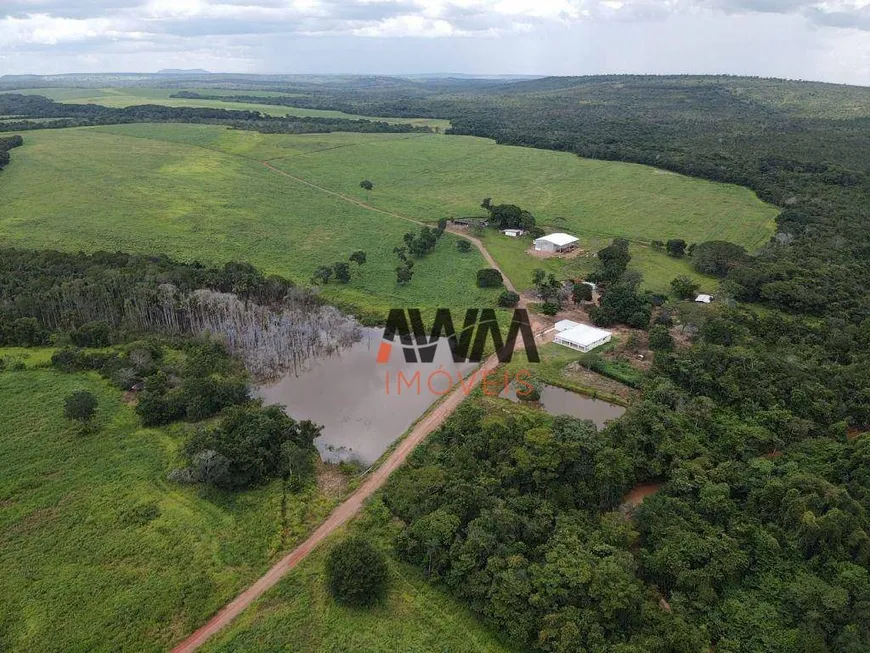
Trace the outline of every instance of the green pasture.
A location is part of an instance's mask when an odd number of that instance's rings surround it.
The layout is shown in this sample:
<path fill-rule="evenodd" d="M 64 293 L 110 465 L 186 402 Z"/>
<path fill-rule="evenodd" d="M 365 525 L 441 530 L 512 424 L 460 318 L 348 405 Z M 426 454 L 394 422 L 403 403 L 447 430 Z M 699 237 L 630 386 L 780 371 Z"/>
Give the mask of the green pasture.
<path fill-rule="evenodd" d="M 405 288 L 396 283 L 394 247 L 402 245 L 403 233 L 420 230 L 416 224 L 359 207 L 280 175 L 253 158 L 159 139 L 160 132 L 223 135 L 233 131 L 184 125 L 133 125 L 128 135 L 119 127 L 112 133 L 91 128 L 29 132 L 24 146 L 15 150 L 14 162 L 0 174 L 0 193 L 4 198 L 4 210 L 0 216 L 0 243 L 23 247 L 163 253 L 182 259 L 206 262 L 245 261 L 305 284 L 318 266 L 344 260 L 356 249 L 366 250 L 368 262 L 359 268 L 353 263 L 352 280 L 347 286 L 333 282 L 324 288 L 324 297 L 362 313 L 382 316 L 392 306 L 492 306 L 498 291 L 477 289 L 474 274 L 486 264 L 476 251 L 462 256 L 456 250 L 456 236 L 445 235 L 435 252 L 416 262 L 414 280 Z M 250 134 L 251 143 L 271 142 L 260 134 Z M 149 126 L 155 137 L 142 137 Z"/>
<path fill-rule="evenodd" d="M 380 604 L 367 608 L 348 608 L 336 603 L 326 588 L 324 563 L 328 549 L 347 533 L 341 532 L 331 538 L 243 614 L 226 630 L 207 643 L 203 650 L 208 652 L 315 651 L 338 653 L 431 653 L 509 653 L 514 650 L 441 587 L 430 584 L 417 569 L 398 560 L 393 553 L 393 544 L 398 528 L 390 519 L 389 512 L 379 499 L 375 499 L 351 525 L 350 530 L 366 537 L 386 552 L 389 575 L 387 596 Z"/>
<path fill-rule="evenodd" d="M 643 243 L 678 236 L 692 242 L 723 238 L 755 249 L 771 236 L 776 211 L 745 188 L 696 180 L 632 164 L 592 161 L 561 153 L 496 145 L 485 139 L 438 135 L 352 134 L 269 135 L 205 125 L 137 124 L 30 132 L 0 179 L 5 205 L 0 218 L 0 242 L 10 245 L 66 249 L 165 252 L 181 259 L 214 262 L 240 259 L 305 284 L 318 266 L 346 259 L 356 248 L 366 250 L 370 262 L 354 271 L 350 285 L 328 284 L 324 297 L 363 314 L 378 315 L 391 306 L 455 307 L 493 305 L 495 292 L 476 289 L 473 274 L 486 264 L 477 252 L 457 254 L 455 236 L 446 235 L 434 254 L 416 262 L 414 279 L 406 288 L 396 285 L 394 247 L 402 244 L 402 234 L 419 228 L 406 220 L 362 207 L 324 191 L 332 191 L 404 217 L 433 222 L 439 218 L 481 214 L 480 199 L 491 196 L 495 202 L 514 202 L 532 211 L 546 228 L 579 235 L 585 254 L 577 259 L 542 261 L 527 254 L 528 238 L 515 241 L 490 231 L 485 237 L 487 247 L 517 286 L 527 288 L 536 266 L 570 277 L 585 274 L 594 264 L 593 253 L 617 235 L 632 239 L 632 267 L 643 273 L 646 288 L 667 293 L 671 279 L 681 274 L 697 278 L 704 290 L 715 291 L 715 281 L 694 274 L 687 261 L 672 259 Z M 324 189 L 311 188 L 265 167 L 262 161 Z M 375 183 L 372 192 L 359 188 L 361 178 Z"/>
<path fill-rule="evenodd" d="M 362 136 L 357 146 L 322 150 L 307 156 L 276 161 L 276 166 L 334 190 L 366 200 L 376 206 L 427 220 L 457 216 L 484 215 L 479 205 L 483 197 L 491 197 L 494 203 L 513 203 L 531 211 L 540 224 L 554 231 L 565 231 L 585 238 L 622 236 L 641 241 L 681 238 L 691 242 L 719 239 L 738 243 L 752 250 L 765 243 L 774 231 L 777 209 L 760 201 L 751 190 L 738 186 L 702 181 L 640 165 L 582 159 L 572 154 L 500 145 L 484 138 L 432 135 L 401 139 L 373 139 Z M 376 188 L 370 193 L 358 187 L 360 176 L 372 180 Z"/>
<path fill-rule="evenodd" d="M 222 605 L 269 567 L 281 547 L 290 547 L 325 517 L 335 503 L 310 490 L 291 498 L 282 522 L 280 483 L 245 492 L 228 494 L 175 485 L 165 479 L 177 462 L 182 429 L 142 429 L 131 407 L 122 402 L 120 393 L 94 374 L 66 374 L 44 368 L 0 372 L 0 458 L 3 462 L 0 493 L 0 651 L 162 651 L 206 621 Z M 86 433 L 63 418 L 63 400 L 70 392 L 81 389 L 90 391 L 100 400 L 94 427 Z M 34 350 L 32 360 L 43 358 L 39 350 Z M 0 349 L 0 355 L 22 353 Z M 282 525 L 287 534 L 282 544 Z"/>

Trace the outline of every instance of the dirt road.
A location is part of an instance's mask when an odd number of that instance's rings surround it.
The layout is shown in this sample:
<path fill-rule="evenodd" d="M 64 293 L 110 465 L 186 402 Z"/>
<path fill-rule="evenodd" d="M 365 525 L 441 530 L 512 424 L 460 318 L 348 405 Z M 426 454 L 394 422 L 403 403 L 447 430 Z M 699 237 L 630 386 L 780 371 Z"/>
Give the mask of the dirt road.
<path fill-rule="evenodd" d="M 360 511 L 366 499 L 381 487 L 393 471 L 402 465 L 408 456 L 426 437 L 440 426 L 456 409 L 470 391 L 479 384 L 484 373 L 493 370 L 498 364 L 497 356 L 493 355 L 476 371 L 465 387 L 459 385 L 418 422 L 385 461 L 363 483 L 351 496 L 337 507 L 329 516 L 305 541 L 275 564 L 267 573 L 223 608 L 206 624 L 174 648 L 172 653 L 186 653 L 194 651 L 213 635 L 225 627 L 237 616 L 273 586 L 331 534 L 346 523 Z"/>
<path fill-rule="evenodd" d="M 295 567 L 323 541 L 358 513 L 367 499 L 382 486 L 393 471 L 403 464 L 407 457 L 426 437 L 440 426 L 456 409 L 470 391 L 479 384 L 484 374 L 498 366 L 498 358 L 494 355 L 487 359 L 465 386 L 459 385 L 436 405 L 417 423 L 389 456 L 362 484 L 353 494 L 336 508 L 328 517 L 306 540 L 276 563 L 268 572 L 224 607 L 206 624 L 174 648 L 172 653 L 188 653 L 197 649 L 212 636 L 221 630 Z M 267 161 L 261 161 L 267 168 L 292 180 L 366 209 L 408 221 L 417 225 L 426 226 L 423 222 L 395 213 L 374 207 L 354 198 L 317 185 L 274 167 Z M 473 243 L 492 267 L 501 270 L 479 239 L 452 230 L 455 235 L 466 239 Z M 509 279 L 503 274 L 505 286 L 511 290 L 515 290 Z"/>
<path fill-rule="evenodd" d="M 430 226 L 426 223 L 404 215 L 375 207 L 355 198 L 318 185 L 275 167 L 266 159 L 260 162 L 269 169 L 296 182 L 338 198 L 349 203 L 371 211 L 397 218 L 421 226 Z M 447 229 L 451 233 L 469 241 L 478 249 L 491 268 L 498 269 L 502 275 L 505 287 L 511 291 L 516 292 L 514 286 L 498 265 L 479 239 L 455 229 Z"/>

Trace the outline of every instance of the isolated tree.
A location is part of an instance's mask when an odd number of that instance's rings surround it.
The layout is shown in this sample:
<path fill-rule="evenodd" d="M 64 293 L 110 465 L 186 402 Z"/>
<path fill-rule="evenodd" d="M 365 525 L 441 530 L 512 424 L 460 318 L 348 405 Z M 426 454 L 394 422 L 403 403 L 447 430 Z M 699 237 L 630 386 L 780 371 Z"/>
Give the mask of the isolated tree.
<path fill-rule="evenodd" d="M 589 285 L 583 282 L 574 284 L 572 291 L 572 299 L 575 304 L 580 304 L 584 302 L 592 301 L 593 297 L 592 287 Z"/>
<path fill-rule="evenodd" d="M 694 297 L 697 292 L 699 285 L 688 277 L 683 275 L 681 275 L 672 280 L 670 285 L 673 292 L 679 299 L 688 299 Z"/>
<path fill-rule="evenodd" d="M 545 270 L 541 269 L 533 269 L 532 281 L 535 286 L 541 285 L 547 279 L 547 274 Z"/>
<path fill-rule="evenodd" d="M 472 245 L 470 241 L 462 239 L 457 242 L 457 250 L 461 253 L 466 253 L 471 251 Z"/>
<path fill-rule="evenodd" d="M 485 210 L 489 212 L 492 206 L 491 202 L 491 198 L 488 197 L 483 199 L 480 206 Z"/>
<path fill-rule="evenodd" d="M 89 424 L 94 418 L 98 404 L 97 399 L 89 391 L 80 390 L 72 393 L 66 397 L 64 404 L 64 415 L 66 419 L 77 421 L 84 425 Z"/>
<path fill-rule="evenodd" d="M 411 280 L 413 275 L 413 271 L 410 267 L 406 266 L 396 266 L 397 282 L 400 285 L 407 285 Z"/>
<path fill-rule="evenodd" d="M 357 250 L 350 255 L 349 260 L 356 263 L 360 266 L 366 263 L 367 258 L 365 252 L 361 250 Z"/>
<path fill-rule="evenodd" d="M 447 224 L 447 220 L 446 218 L 442 218 L 438 220 L 437 225 L 437 230 L 439 237 L 446 230 Z"/>
<path fill-rule="evenodd" d="M 357 536 L 351 536 L 338 544 L 332 549 L 327 557 L 325 568 L 329 590 L 335 600 L 341 603 L 352 606 L 367 606 L 376 602 L 384 596 L 387 586 L 387 567 L 384 555 L 366 540 Z"/>
<path fill-rule="evenodd" d="M 364 180 L 360 182 L 360 187 L 367 191 L 371 191 L 373 188 L 373 183 L 369 180 Z"/>
<path fill-rule="evenodd" d="M 681 239 L 669 239 L 666 244 L 667 254 L 672 257 L 677 258 L 682 258 L 685 254 L 687 244 L 685 240 Z"/>
<path fill-rule="evenodd" d="M 598 280 L 610 283 L 617 281 L 625 272 L 631 259 L 629 251 L 629 242 L 625 239 L 621 238 L 617 238 L 612 241 L 612 244 L 604 248 L 597 253 L 599 261 L 599 267 L 595 274 Z"/>
<path fill-rule="evenodd" d="M 333 264 L 333 272 L 336 280 L 340 283 L 345 284 L 349 282 L 351 278 L 350 268 L 347 262 L 337 262 Z"/>
<path fill-rule="evenodd" d="M 333 274 L 333 269 L 328 266 L 319 266 L 315 271 L 313 275 L 314 281 L 324 284 L 324 285 L 328 283 Z"/>
<path fill-rule="evenodd" d="M 509 308 L 516 307 L 521 297 L 515 292 L 505 289 L 500 294 L 497 302 L 499 307 Z"/>

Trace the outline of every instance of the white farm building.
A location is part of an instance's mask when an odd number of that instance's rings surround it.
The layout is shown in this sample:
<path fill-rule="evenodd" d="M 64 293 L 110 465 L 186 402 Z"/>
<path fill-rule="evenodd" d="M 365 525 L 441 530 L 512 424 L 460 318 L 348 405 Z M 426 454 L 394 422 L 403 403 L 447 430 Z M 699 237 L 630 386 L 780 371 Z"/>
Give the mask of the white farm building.
<path fill-rule="evenodd" d="M 579 242 L 579 238 L 563 233 L 554 233 L 535 239 L 534 244 L 535 251 L 550 252 L 555 253 L 569 251 L 575 248 Z"/>
<path fill-rule="evenodd" d="M 525 232 L 521 229 L 505 229 L 501 232 L 506 236 L 516 238 L 522 236 Z"/>
<path fill-rule="evenodd" d="M 589 325 L 573 322 L 569 320 L 561 320 L 554 325 L 556 333 L 554 339 L 555 343 L 583 352 L 588 352 L 610 341 L 612 337 L 612 332 L 596 328 Z"/>
<path fill-rule="evenodd" d="M 713 301 L 713 297 L 708 294 L 700 294 L 696 297 L 695 302 L 708 304 Z"/>

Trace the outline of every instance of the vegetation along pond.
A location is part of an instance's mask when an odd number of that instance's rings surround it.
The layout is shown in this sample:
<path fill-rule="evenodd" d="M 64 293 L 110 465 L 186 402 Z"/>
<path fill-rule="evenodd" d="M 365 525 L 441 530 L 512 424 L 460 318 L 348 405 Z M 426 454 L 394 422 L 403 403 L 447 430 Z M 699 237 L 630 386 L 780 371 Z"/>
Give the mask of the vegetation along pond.
<path fill-rule="evenodd" d="M 618 418 L 624 414 L 626 410 L 624 407 L 601 400 L 592 398 L 554 386 L 540 383 L 540 407 L 552 415 L 567 415 L 578 418 L 592 420 L 600 429 L 608 422 Z M 515 388 L 512 383 L 499 396 L 515 402 L 519 401 Z"/>
<path fill-rule="evenodd" d="M 267 404 L 282 404 L 295 420 L 309 419 L 323 427 L 322 434 L 316 442 L 323 458 L 329 461 L 356 460 L 366 465 L 374 462 L 420 417 L 439 396 L 428 389 L 427 381 L 432 373 L 439 369 L 450 374 L 455 385 L 459 374 L 466 375 L 476 368 L 475 364 L 457 364 L 453 362 L 447 342 L 443 340 L 439 343 L 432 363 L 406 363 L 398 344 L 394 346 L 388 364 L 378 364 L 376 360 L 383 333 L 383 329 L 364 329 L 362 339 L 351 347 L 331 356 L 318 358 L 299 374 L 288 374 L 276 382 L 263 385 L 256 392 Z M 446 375 L 433 376 L 433 388 L 437 393 L 447 389 Z M 398 385 L 399 374 L 410 381 L 419 370 L 420 392 L 415 381 L 409 389 L 407 384 Z"/>

